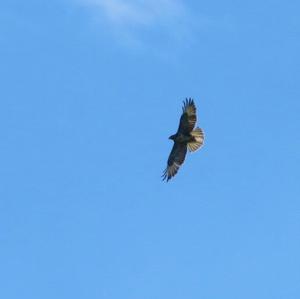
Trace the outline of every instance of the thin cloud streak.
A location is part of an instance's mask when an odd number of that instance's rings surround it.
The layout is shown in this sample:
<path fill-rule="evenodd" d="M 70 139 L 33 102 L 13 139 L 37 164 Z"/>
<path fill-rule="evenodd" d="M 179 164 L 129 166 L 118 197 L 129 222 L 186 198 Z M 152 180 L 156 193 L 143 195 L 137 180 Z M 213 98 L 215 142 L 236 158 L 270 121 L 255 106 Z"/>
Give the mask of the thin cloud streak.
<path fill-rule="evenodd" d="M 133 24 L 146 26 L 157 25 L 161 23 L 174 21 L 185 13 L 185 8 L 180 0 L 169 1 L 171 0 L 149 0 L 147 1 L 135 0 L 80 0 L 81 4 L 88 6 L 93 9 L 96 9 L 107 17 L 108 20 L 113 23 L 123 25 Z"/>
<path fill-rule="evenodd" d="M 144 39 L 145 33 L 153 37 L 158 36 L 161 40 L 161 36 L 170 41 L 183 40 L 190 34 L 190 27 L 191 27 L 189 15 L 187 8 L 181 0 L 150 0 L 146 1 L 138 0 L 75 0 L 87 8 L 93 15 L 96 21 L 104 22 L 110 25 L 110 29 L 116 34 L 124 38 L 132 43 L 142 42 Z"/>

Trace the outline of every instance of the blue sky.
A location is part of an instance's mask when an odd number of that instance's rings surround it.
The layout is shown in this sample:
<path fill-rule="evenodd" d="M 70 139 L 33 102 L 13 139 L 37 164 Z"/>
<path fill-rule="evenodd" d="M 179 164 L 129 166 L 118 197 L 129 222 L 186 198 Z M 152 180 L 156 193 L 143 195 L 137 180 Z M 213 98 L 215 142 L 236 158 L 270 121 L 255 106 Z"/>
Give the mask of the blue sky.
<path fill-rule="evenodd" d="M 235 299 L 300 299 L 300 186 L 299 181 L 300 115 L 300 40 L 299 1 L 170 1 L 70 0 L 36 1 L 0 1 L 0 134 L 1 138 L 0 179 L 0 297 L 7 299 L 62 298 L 145 299 L 176 298 Z M 193 97 L 198 108 L 199 124 L 206 133 L 205 145 L 200 151 L 189 155 L 176 177 L 168 183 L 160 182 L 172 144 L 167 138 L 177 130 L 182 102 L 186 97 Z"/>

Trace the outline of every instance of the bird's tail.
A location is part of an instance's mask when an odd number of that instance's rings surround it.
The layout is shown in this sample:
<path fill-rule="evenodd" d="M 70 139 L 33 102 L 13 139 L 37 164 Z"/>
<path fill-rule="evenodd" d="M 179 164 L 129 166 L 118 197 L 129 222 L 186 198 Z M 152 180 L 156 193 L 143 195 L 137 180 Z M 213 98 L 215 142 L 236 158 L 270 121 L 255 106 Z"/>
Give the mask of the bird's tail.
<path fill-rule="evenodd" d="M 187 145 L 189 151 L 192 152 L 196 151 L 197 150 L 203 145 L 204 139 L 204 134 L 202 129 L 197 127 L 197 128 L 190 133 L 194 138 L 193 137 L 193 141 L 189 142 Z"/>

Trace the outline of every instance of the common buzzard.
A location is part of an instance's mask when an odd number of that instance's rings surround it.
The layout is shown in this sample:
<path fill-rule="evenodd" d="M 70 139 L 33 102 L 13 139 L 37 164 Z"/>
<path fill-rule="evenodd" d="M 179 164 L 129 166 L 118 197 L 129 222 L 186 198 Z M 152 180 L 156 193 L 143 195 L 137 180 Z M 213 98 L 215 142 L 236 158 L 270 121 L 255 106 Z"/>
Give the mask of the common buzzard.
<path fill-rule="evenodd" d="M 183 163 L 186 155 L 187 149 L 191 152 L 198 150 L 203 144 L 204 139 L 204 135 L 203 130 L 198 127 L 194 129 L 197 120 L 196 111 L 196 107 L 193 99 L 190 98 L 185 100 L 182 109 L 182 114 L 180 120 L 179 127 L 176 134 L 170 136 L 169 139 L 173 140 L 174 144 L 168 159 L 167 166 L 162 175 L 163 179 L 168 181 L 174 176 L 175 176 L 178 170 Z"/>

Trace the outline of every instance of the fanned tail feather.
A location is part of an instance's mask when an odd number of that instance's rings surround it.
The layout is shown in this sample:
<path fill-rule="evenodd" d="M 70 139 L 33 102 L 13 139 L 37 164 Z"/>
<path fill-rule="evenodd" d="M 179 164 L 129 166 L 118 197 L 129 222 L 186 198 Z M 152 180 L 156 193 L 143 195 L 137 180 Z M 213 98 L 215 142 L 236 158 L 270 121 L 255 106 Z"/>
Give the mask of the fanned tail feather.
<path fill-rule="evenodd" d="M 197 127 L 197 128 L 190 133 L 194 138 L 194 140 L 188 143 L 187 146 L 189 151 L 192 152 L 196 151 L 197 150 L 203 145 L 204 139 L 204 134 L 202 129 Z"/>

